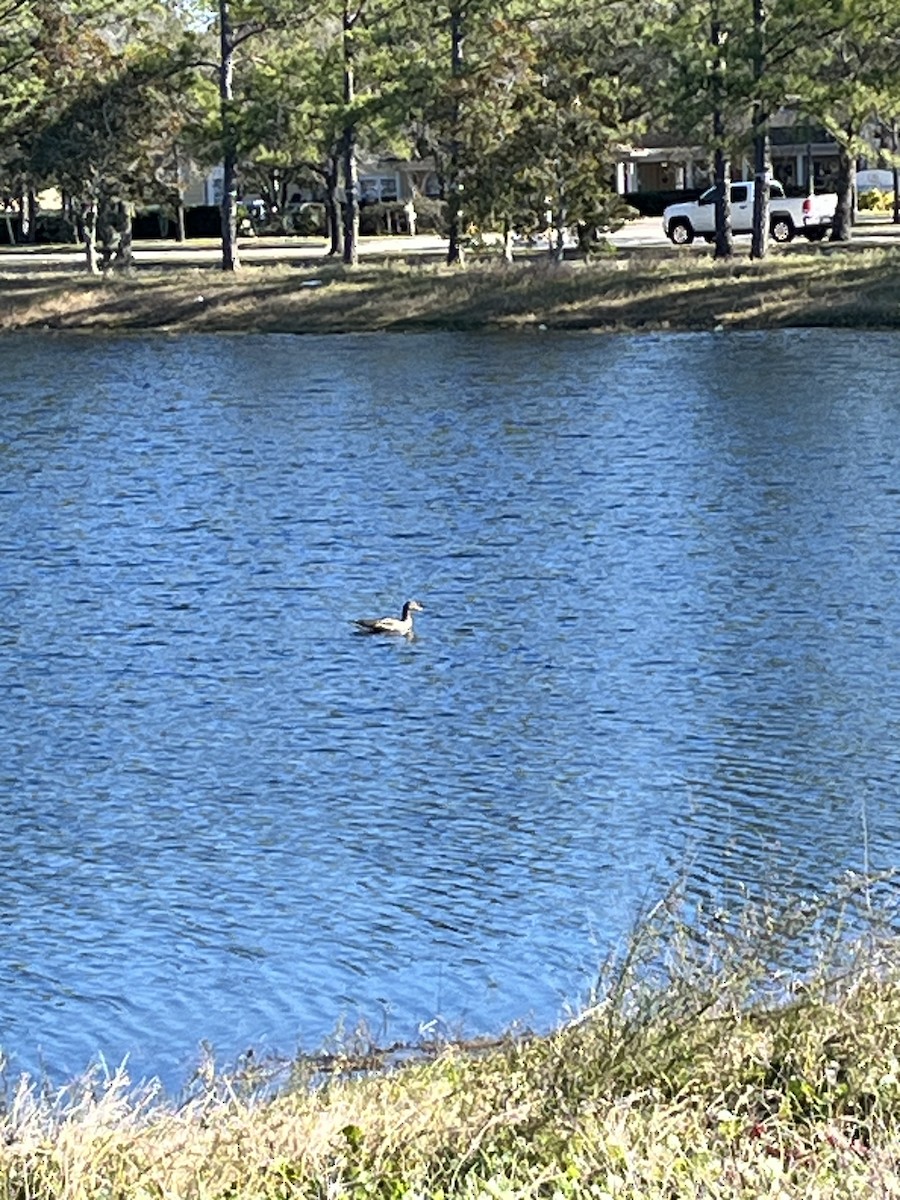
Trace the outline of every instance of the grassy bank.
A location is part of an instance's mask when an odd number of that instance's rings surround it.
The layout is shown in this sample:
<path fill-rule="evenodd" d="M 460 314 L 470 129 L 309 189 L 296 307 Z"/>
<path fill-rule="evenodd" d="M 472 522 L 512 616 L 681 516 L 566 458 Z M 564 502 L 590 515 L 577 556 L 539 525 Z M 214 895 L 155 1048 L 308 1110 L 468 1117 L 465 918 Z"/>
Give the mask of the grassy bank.
<path fill-rule="evenodd" d="M 365 262 L 353 272 L 327 262 L 248 267 L 233 277 L 213 268 L 141 268 L 132 278 L 95 281 L 77 273 L 40 269 L 4 273 L 0 257 L 0 330 L 33 329 L 232 331 L 308 333 L 438 329 L 510 329 L 675 330 L 820 326 L 900 329 L 900 250 L 894 246 L 876 249 L 812 247 L 803 245 L 776 252 L 762 262 L 751 262 L 745 253 L 727 265 L 714 262 L 707 252 L 623 251 L 590 264 L 568 263 L 556 268 L 544 262 L 474 265 L 462 270 L 398 259 Z"/>
<path fill-rule="evenodd" d="M 295 1086 L 275 1099 L 253 1100 L 238 1081 L 219 1080 L 178 1109 L 161 1104 L 152 1091 L 128 1098 L 124 1080 L 91 1081 L 56 1098 L 23 1086 L 0 1121 L 0 1197 L 11 1198 L 259 1200 L 428 1197 L 657 1200 L 702 1197 L 883 1197 L 900 1195 L 900 973 L 895 940 L 834 950 L 812 971 L 785 973 L 777 964 L 786 945 L 832 923 L 834 910 L 809 910 L 769 920 L 711 919 L 706 930 L 669 924 L 663 941 L 652 921 L 604 981 L 602 997 L 579 1018 L 549 1037 L 516 1039 L 480 1049 L 445 1046 L 435 1057 L 361 1075 L 339 1059 L 297 1065 Z"/>

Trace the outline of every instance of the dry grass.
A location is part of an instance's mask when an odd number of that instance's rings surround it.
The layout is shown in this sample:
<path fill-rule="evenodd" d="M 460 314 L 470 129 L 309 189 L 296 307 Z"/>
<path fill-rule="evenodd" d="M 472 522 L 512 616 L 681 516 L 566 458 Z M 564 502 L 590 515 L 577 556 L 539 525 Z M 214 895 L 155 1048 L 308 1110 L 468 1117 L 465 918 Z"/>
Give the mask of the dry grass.
<path fill-rule="evenodd" d="M 701 1197 L 843 1198 L 900 1196 L 900 981 L 896 940 L 869 937 L 854 946 L 822 934 L 841 925 L 834 903 L 731 921 L 718 914 L 704 926 L 683 924 L 664 904 L 646 923 L 625 956 L 608 971 L 596 1003 L 578 1019 L 549 1037 L 511 1040 L 477 1051 L 448 1046 L 434 1059 L 367 1074 L 337 1069 L 311 1087 L 307 1063 L 286 1095 L 257 1099 L 237 1079 L 217 1078 L 180 1108 L 170 1106 L 151 1088 L 136 1094 L 123 1075 L 90 1078 L 61 1094 L 42 1094 L 25 1080 L 0 1119 L 0 1197 L 78 1200 L 247 1200 L 407 1198 L 658 1200 Z M 824 948 L 814 964 L 788 972 L 777 961 L 799 937 Z"/>
<path fill-rule="evenodd" d="M 0 329 L 239 331 L 306 333 L 482 328 L 636 330 L 827 326 L 900 329 L 900 253 L 896 247 L 865 249 L 797 246 L 757 263 L 742 256 L 726 264 L 715 263 L 707 254 L 679 255 L 658 251 L 620 253 L 590 264 L 567 263 L 555 268 L 544 262 L 522 262 L 510 267 L 490 263 L 457 270 L 433 264 L 395 260 L 364 264 L 352 272 L 328 263 L 249 267 L 233 277 L 214 269 L 142 269 L 131 278 L 96 281 L 79 274 L 37 269 L 0 276 Z"/>

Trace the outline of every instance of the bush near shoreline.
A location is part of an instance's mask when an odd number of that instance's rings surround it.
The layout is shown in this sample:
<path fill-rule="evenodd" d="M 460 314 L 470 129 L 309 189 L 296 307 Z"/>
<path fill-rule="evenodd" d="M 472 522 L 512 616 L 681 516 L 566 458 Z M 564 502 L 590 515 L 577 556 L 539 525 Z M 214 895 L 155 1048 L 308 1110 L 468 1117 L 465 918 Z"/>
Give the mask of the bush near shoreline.
<path fill-rule="evenodd" d="M 326 260 L 246 268 L 232 275 L 214 268 L 142 267 L 131 276 L 94 280 L 78 272 L 36 268 L 0 273 L 0 331 L 39 330 L 310 333 L 458 329 L 637 331 L 822 327 L 873 329 L 900 329 L 900 251 L 897 246 L 868 248 L 794 245 L 761 261 L 751 261 L 743 250 L 730 262 L 717 262 L 705 251 L 683 254 L 661 250 L 615 251 L 590 262 L 567 262 L 555 267 L 540 258 L 507 266 L 491 260 L 460 269 L 397 256 L 365 261 L 352 271 Z"/>
<path fill-rule="evenodd" d="M 387 1200 L 523 1200 L 534 1196 L 557 1200 L 678 1200 L 699 1197 L 869 1199 L 900 1196 L 900 968 L 896 933 L 875 934 L 869 886 L 850 888 L 837 903 L 796 905 L 733 918 L 719 912 L 684 924 L 667 900 L 649 917 L 621 958 L 604 973 L 595 1001 L 577 1018 L 549 1036 L 512 1038 L 478 1048 L 447 1045 L 434 1055 L 388 1069 L 348 1054 L 295 1062 L 293 1084 L 280 1094 L 255 1092 L 247 1074 L 212 1078 L 178 1107 L 162 1101 L 153 1086 L 133 1092 L 124 1076 L 91 1077 L 55 1095 L 23 1081 L 0 1112 L 0 1195 L 5 1200 L 163 1200 L 354 1200 L 363 1196 Z M 871 929 L 852 944 L 843 934 L 846 919 L 856 925 L 860 906 Z"/>

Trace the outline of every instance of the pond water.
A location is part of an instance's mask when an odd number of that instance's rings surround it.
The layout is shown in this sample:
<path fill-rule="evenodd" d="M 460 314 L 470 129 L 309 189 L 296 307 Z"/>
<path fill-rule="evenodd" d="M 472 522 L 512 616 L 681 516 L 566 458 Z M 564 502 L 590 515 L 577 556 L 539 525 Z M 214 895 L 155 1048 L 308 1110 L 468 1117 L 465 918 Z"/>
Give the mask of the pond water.
<path fill-rule="evenodd" d="M 493 1033 L 518 1020 L 545 1029 L 582 1001 L 601 961 L 673 879 L 705 901 L 819 891 L 845 870 L 896 866 L 900 831 L 900 336 L 799 332 L 632 336 L 167 337 L 110 339 L 11 336 L 0 340 L 0 730 L 0 830 L 0 1042 L 16 1068 L 75 1074 L 99 1055 L 178 1087 L 207 1039 L 220 1056 L 314 1048 L 340 1024 L 364 1019 L 385 1040 L 414 1037 L 420 1028 Z M 394 612 L 412 595 L 424 604 L 414 641 L 359 637 L 351 619 Z"/>

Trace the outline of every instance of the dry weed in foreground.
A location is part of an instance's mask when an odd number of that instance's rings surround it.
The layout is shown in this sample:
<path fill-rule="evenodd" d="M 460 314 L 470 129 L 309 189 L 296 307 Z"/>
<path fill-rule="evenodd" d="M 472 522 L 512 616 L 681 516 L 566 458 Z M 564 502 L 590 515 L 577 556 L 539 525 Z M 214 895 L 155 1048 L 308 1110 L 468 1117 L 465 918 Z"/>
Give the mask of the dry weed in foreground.
<path fill-rule="evenodd" d="M 569 1025 L 546 1037 L 505 1041 L 476 1052 L 449 1045 L 435 1059 L 359 1075 L 335 1070 L 274 1097 L 252 1096 L 233 1079 L 215 1075 L 201 1093 L 176 1108 L 153 1086 L 133 1090 L 124 1072 L 91 1075 L 66 1090 L 48 1094 L 24 1079 L 5 1105 L 0 1122 L 0 1199 L 8 1200 L 288 1200 L 507 1198 L 655 1200 L 703 1197 L 839 1198 L 900 1196 L 900 977 L 895 934 L 850 943 L 840 930 L 856 899 L 872 900 L 868 886 L 828 902 L 733 921 L 718 914 L 707 923 L 683 923 L 666 903 L 649 916 L 624 955 L 606 972 L 594 1004 Z M 797 939 L 819 956 L 795 963 Z"/>

